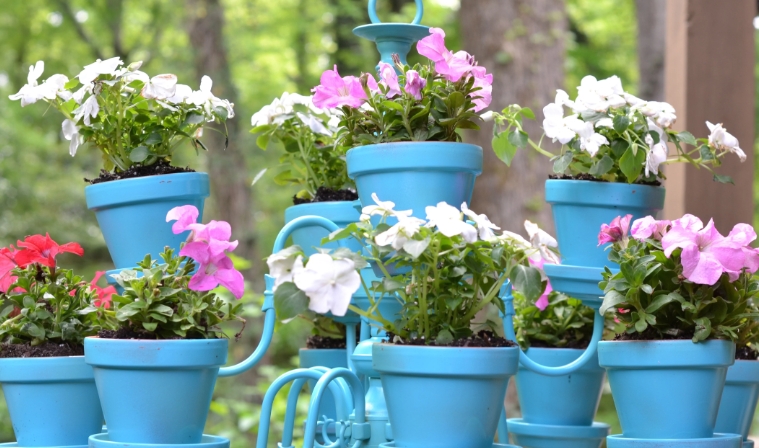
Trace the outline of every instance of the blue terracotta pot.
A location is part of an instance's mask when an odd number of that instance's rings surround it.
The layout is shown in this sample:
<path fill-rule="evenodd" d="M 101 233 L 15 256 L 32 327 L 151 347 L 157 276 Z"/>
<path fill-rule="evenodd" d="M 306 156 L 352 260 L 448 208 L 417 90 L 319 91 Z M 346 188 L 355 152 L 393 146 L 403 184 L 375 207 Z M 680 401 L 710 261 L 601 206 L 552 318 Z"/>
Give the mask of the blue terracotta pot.
<path fill-rule="evenodd" d="M 83 356 L 67 357 L 29 358 L 0 358 L 0 380 L 18 445 L 24 447 L 41 447 L 86 445 L 90 435 L 100 433 L 103 423 L 103 417 L 91 366 L 86 364 Z"/>
<path fill-rule="evenodd" d="M 573 426 L 538 424 L 527 423 L 522 419 L 508 419 L 508 431 L 514 442 L 523 448 L 600 448 L 609 432 L 610 428 L 607 424 L 597 422 L 587 426 Z"/>
<path fill-rule="evenodd" d="M 182 443 L 200 443 L 219 369 L 226 362 L 228 341 L 224 339 L 168 340 L 139 340 L 107 339 L 91 337 L 85 339 L 85 361 L 92 366 L 111 441 L 125 443 L 177 444 Z"/>
<path fill-rule="evenodd" d="M 201 219 L 205 199 L 210 193 L 208 174 L 204 173 L 177 173 L 173 174 L 150 176 L 106 182 L 87 186 L 85 192 L 87 207 L 95 212 L 102 233 L 116 269 L 133 267 L 149 253 L 155 259 L 160 260 L 159 254 L 168 246 L 178 249 L 180 244 L 187 239 L 189 231 L 175 236 L 171 229 L 173 223 L 166 223 L 166 213 L 176 206 L 193 205 L 199 209 Z"/>
<path fill-rule="evenodd" d="M 607 438 L 607 447 L 610 448 L 741 448 L 741 436 L 736 434 L 714 434 L 713 436 L 695 439 L 645 439 L 629 438 L 622 435 L 612 435 Z M 744 444 L 744 448 L 749 448 Z"/>
<path fill-rule="evenodd" d="M 397 210 L 413 210 L 413 215 L 422 219 L 426 217 L 425 207 L 442 201 L 459 208 L 463 202 L 469 203 L 472 195 L 475 179 L 482 171 L 482 148 L 471 144 L 448 142 L 399 142 L 370 145 L 350 149 L 347 153 L 347 163 L 348 175 L 355 180 L 360 201 L 363 206 L 373 205 L 372 193 L 376 193 L 380 200 L 394 202 Z"/>
<path fill-rule="evenodd" d="M 285 222 L 288 223 L 297 218 L 304 216 L 318 216 L 326 218 L 343 228 L 351 223 L 358 222 L 360 217 L 360 205 L 358 201 L 333 201 L 325 202 L 302 204 L 289 207 L 285 210 Z M 308 256 L 316 253 L 315 247 L 323 247 L 333 249 L 339 248 L 337 243 L 321 244 L 322 239 L 331 233 L 318 225 L 298 229 L 292 232 L 292 241 L 301 247 Z M 344 241 L 352 251 L 357 252 L 361 250 L 361 245 L 352 238 Z"/>
<path fill-rule="evenodd" d="M 725 340 L 711 340 L 695 343 L 689 340 L 660 340 L 656 341 L 603 341 L 598 344 L 598 357 L 600 366 L 606 369 L 624 437 L 634 439 L 699 439 L 712 437 L 728 367 L 734 363 L 735 344 Z"/>
<path fill-rule="evenodd" d="M 728 368 L 725 385 L 720 404 L 715 431 L 722 433 L 742 434 L 743 440 L 747 440 L 759 396 L 759 361 L 751 360 L 736 360 L 734 365 Z"/>
<path fill-rule="evenodd" d="M 546 200 L 552 207 L 557 238 L 562 257 L 562 264 L 574 266 L 603 267 L 611 264 L 608 260 L 608 254 L 604 246 L 598 247 L 598 234 L 602 224 L 611 222 L 615 217 L 633 214 L 633 220 L 649 215 L 656 216 L 664 206 L 665 188 L 633 184 L 572 180 L 547 180 L 546 185 Z"/>
<path fill-rule="evenodd" d="M 199 443 L 177 444 L 149 444 L 131 443 L 127 445 L 119 442 L 112 441 L 109 433 L 101 433 L 90 437 L 89 442 L 89 448 L 123 448 L 127 446 L 134 448 L 229 448 L 230 442 L 228 438 L 217 436 L 207 435 L 203 435 Z"/>
<path fill-rule="evenodd" d="M 465 348 L 422 346 L 399 346 L 391 344 L 377 343 L 372 348 L 372 366 L 380 375 L 392 429 L 395 446 L 405 448 L 488 448 L 492 447 L 497 425 L 503 406 L 508 380 L 517 370 L 519 351 L 517 347 L 499 348 Z"/>
<path fill-rule="evenodd" d="M 547 376 L 536 373 L 520 365 L 516 378 L 517 392 L 524 422 L 532 424 L 578 426 L 592 426 L 601 396 L 605 371 L 598 364 L 598 359 L 596 355 L 576 372 L 562 376 Z M 566 365 L 580 357 L 585 350 L 552 348 L 530 348 L 525 352 L 532 360 L 546 366 L 553 367 Z"/>
<path fill-rule="evenodd" d="M 346 349 L 307 349 L 303 348 L 299 350 L 299 367 L 304 368 L 308 368 L 320 366 L 329 368 L 348 367 Z M 322 398 L 319 410 L 319 419 L 321 420 L 325 416 L 329 419 L 336 420 L 336 407 L 334 399 L 331 393 L 326 393 Z M 316 383 L 316 380 L 308 380 L 309 388 L 312 390 Z"/>

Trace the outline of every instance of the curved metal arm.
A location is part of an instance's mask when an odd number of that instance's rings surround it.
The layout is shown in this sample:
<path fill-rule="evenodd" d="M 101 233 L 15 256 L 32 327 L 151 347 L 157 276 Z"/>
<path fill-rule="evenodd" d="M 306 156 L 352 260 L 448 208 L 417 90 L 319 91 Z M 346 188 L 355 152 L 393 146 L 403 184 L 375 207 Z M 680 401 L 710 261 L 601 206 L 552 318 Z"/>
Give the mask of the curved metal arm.
<path fill-rule="evenodd" d="M 315 226 L 324 228 L 330 232 L 333 232 L 340 229 L 340 227 L 332 221 L 326 218 L 319 216 L 311 215 L 297 218 L 289 222 L 281 229 L 276 238 L 273 248 L 272 253 L 276 253 L 284 249 L 286 241 L 294 231 L 306 227 L 311 227 Z M 344 240 L 340 240 L 336 243 L 342 247 L 346 247 Z"/>
<path fill-rule="evenodd" d="M 353 362 L 352 355 L 355 350 L 356 346 L 356 323 L 345 323 L 346 331 L 346 341 L 347 363 L 348 368 L 351 372 L 356 373 L 356 370 Z"/>
<path fill-rule="evenodd" d="M 605 321 L 603 316 L 596 310 L 594 318 L 594 323 L 592 337 L 588 346 L 581 356 L 572 362 L 563 366 L 554 367 L 550 367 L 539 364 L 529 358 L 527 354 L 520 348 L 520 364 L 531 371 L 548 376 L 562 376 L 572 373 L 585 365 L 596 354 L 597 346 L 603 335 Z M 507 338 L 516 341 L 516 337 L 513 324 L 513 317 L 515 313 L 511 291 L 511 285 L 505 285 L 501 292 L 506 311 L 503 317 L 504 330 Z"/>
<path fill-rule="evenodd" d="M 378 17 L 376 11 L 376 4 L 377 0 L 369 0 L 368 11 L 371 23 L 382 23 Z M 413 24 L 417 24 L 421 23 L 424 11 L 423 6 L 423 0 L 415 0 L 416 5 L 417 9 L 415 16 L 411 23 Z"/>
<path fill-rule="evenodd" d="M 365 399 L 363 386 L 357 376 L 349 370 L 344 368 L 335 368 L 330 370 L 320 378 L 313 390 L 305 430 L 303 448 L 311 448 L 314 446 L 318 411 L 321 403 L 321 399 L 327 386 L 334 380 L 338 378 L 344 379 L 349 385 L 352 391 L 354 408 L 354 422 L 352 425 L 352 437 L 356 440 L 350 448 L 356 448 L 362 444 L 364 440 L 369 440 L 370 436 L 371 427 L 366 421 Z"/>

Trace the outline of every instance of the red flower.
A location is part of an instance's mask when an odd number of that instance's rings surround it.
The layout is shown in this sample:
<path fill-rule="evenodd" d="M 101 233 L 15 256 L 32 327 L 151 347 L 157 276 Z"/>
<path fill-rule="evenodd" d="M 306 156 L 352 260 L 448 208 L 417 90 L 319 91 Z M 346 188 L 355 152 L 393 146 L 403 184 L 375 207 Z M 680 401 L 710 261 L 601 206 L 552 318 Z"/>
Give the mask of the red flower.
<path fill-rule="evenodd" d="M 7 248 L 0 248 L 0 292 L 6 293 L 10 285 L 16 281 L 16 277 L 11 275 L 12 270 L 17 267 L 15 259 L 15 255 L 17 252 L 12 245 Z"/>
<path fill-rule="evenodd" d="M 17 244 L 20 248 L 15 255 L 15 261 L 19 267 L 24 268 L 33 263 L 38 263 L 50 267 L 55 267 L 56 263 L 55 258 L 58 254 L 66 252 L 83 256 L 83 250 L 79 244 L 74 242 L 59 245 L 46 234 L 45 236 L 37 235 L 28 236 L 24 241 L 18 241 Z"/>
<path fill-rule="evenodd" d="M 93 279 L 90 284 L 92 289 L 98 294 L 98 298 L 93 301 L 93 305 L 97 307 L 101 307 L 102 306 L 106 309 L 110 308 L 111 303 L 112 299 L 112 295 L 118 293 L 113 285 L 110 285 L 106 287 L 101 287 L 97 285 L 98 280 L 106 273 L 103 271 L 97 271 Z"/>

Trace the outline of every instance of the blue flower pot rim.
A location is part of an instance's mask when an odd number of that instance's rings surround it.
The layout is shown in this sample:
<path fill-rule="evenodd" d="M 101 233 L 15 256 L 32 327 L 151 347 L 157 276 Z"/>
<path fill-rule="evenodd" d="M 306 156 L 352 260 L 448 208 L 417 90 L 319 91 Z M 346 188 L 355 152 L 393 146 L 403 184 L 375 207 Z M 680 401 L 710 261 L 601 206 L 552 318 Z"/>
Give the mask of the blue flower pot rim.
<path fill-rule="evenodd" d="M 53 383 L 57 382 L 94 380 L 92 368 L 85 361 L 84 356 L 70 356 L 68 357 L 46 357 L 24 358 L 0 358 L 0 383 Z"/>
<path fill-rule="evenodd" d="M 0 443 L 0 447 L 5 448 L 25 448 L 20 446 L 19 446 L 17 442 L 9 442 L 5 443 Z M 43 447 L 46 448 L 88 448 L 88 445 L 70 445 L 66 446 L 55 446 Z"/>
<path fill-rule="evenodd" d="M 547 179 L 545 186 L 545 194 L 546 202 L 553 204 L 563 204 L 606 207 L 611 206 L 620 206 L 629 208 L 660 209 L 664 207 L 665 187 L 657 186 L 611 182 L 602 182 L 583 180 L 555 179 Z"/>
<path fill-rule="evenodd" d="M 89 441 L 89 447 L 93 448 L 102 447 L 122 447 L 151 448 L 224 448 L 228 447 L 230 443 L 229 439 L 221 436 L 209 435 L 203 434 L 202 438 L 200 443 L 172 444 L 131 443 L 118 442 L 110 441 L 107 432 L 90 436 Z"/>
<path fill-rule="evenodd" d="M 382 143 L 355 147 L 349 150 L 346 155 L 349 178 L 354 178 L 358 175 L 386 172 L 411 171 L 447 171 L 456 172 L 467 171 L 479 175 L 482 171 L 482 148 L 476 145 L 459 142 L 398 142 Z M 386 154 L 392 150 L 395 154 Z M 403 150 L 404 154 L 396 154 Z"/>
<path fill-rule="evenodd" d="M 428 375 L 437 377 L 466 378 L 503 378 L 515 375 L 517 371 L 520 351 L 518 347 L 452 347 L 399 345 L 388 343 L 375 343 L 372 347 L 372 368 L 381 374 L 415 375 Z M 403 358 L 403 363 L 398 362 L 397 358 Z"/>
<path fill-rule="evenodd" d="M 530 347 L 524 351 L 528 357 L 532 354 L 538 353 L 543 355 L 548 354 L 558 354 L 559 356 L 569 358 L 561 364 L 568 364 L 581 356 L 588 349 L 560 348 L 534 347 Z M 572 373 L 587 372 L 596 372 L 603 370 L 597 363 L 587 362 Z M 523 371 L 533 372 L 531 370 L 520 363 L 519 370 Z M 597 359 L 597 353 L 595 357 Z"/>
<path fill-rule="evenodd" d="M 728 367 L 734 363 L 735 346 L 731 341 L 714 339 L 695 343 L 689 339 L 683 340 L 625 341 L 600 341 L 598 347 L 599 365 L 607 369 L 627 368 L 665 369 L 686 367 L 703 368 Z"/>
<path fill-rule="evenodd" d="M 642 439 L 626 438 L 623 434 L 611 435 L 607 437 L 607 447 L 612 448 L 673 448 L 677 447 L 688 448 L 734 448 L 736 440 L 742 440 L 742 436 L 735 434 L 723 434 L 715 433 L 713 437 L 700 439 Z"/>
<path fill-rule="evenodd" d="M 507 420 L 508 432 L 520 435 L 542 437 L 548 439 L 602 439 L 608 436 L 610 429 L 610 425 L 599 422 L 594 422 L 589 426 L 570 426 L 558 425 L 536 424 L 526 422 L 521 418 L 513 418 Z"/>
<path fill-rule="evenodd" d="M 515 445 L 507 444 L 493 443 L 492 448 L 522 448 Z M 395 442 L 391 441 L 392 442 L 388 442 L 380 444 L 378 448 L 395 448 Z"/>
<path fill-rule="evenodd" d="M 195 198 L 199 196 L 207 198 L 210 194 L 209 177 L 207 173 L 199 172 L 185 172 L 124 179 L 94 184 L 85 187 L 85 196 L 88 209 L 97 209 L 121 206 L 148 201 L 167 199 Z"/>
<path fill-rule="evenodd" d="M 759 383 L 759 360 L 742 360 L 736 359 L 734 364 L 728 368 L 726 380 L 726 384 L 755 384 Z"/>
<path fill-rule="evenodd" d="M 210 368 L 223 366 L 227 359 L 228 340 L 226 338 L 212 339 L 151 340 L 123 339 L 111 339 L 95 337 L 86 337 L 85 342 L 85 361 L 92 366 L 106 368 L 128 368 L 133 369 L 156 370 L 164 368 L 181 369 Z"/>
<path fill-rule="evenodd" d="M 359 200 L 351 201 L 330 201 L 300 204 L 291 206 L 285 209 L 285 222 L 289 222 L 299 217 L 313 215 L 318 216 L 322 216 L 336 223 L 343 222 L 357 222 L 360 215 L 361 204 Z"/>

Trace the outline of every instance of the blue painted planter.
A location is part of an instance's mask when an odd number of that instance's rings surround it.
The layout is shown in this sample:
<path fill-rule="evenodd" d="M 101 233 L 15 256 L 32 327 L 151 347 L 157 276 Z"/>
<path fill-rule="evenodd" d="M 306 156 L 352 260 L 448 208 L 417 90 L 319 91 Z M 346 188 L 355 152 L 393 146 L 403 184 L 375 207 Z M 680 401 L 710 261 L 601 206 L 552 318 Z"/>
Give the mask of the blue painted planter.
<path fill-rule="evenodd" d="M 608 260 L 608 252 L 604 250 L 604 246 L 598 247 L 598 234 L 603 223 L 610 223 L 615 217 L 633 214 L 633 220 L 649 215 L 656 216 L 664 206 L 665 188 L 633 184 L 571 180 L 547 180 L 546 185 L 546 200 L 552 207 L 557 237 L 562 257 L 562 264 L 574 266 L 603 267 L 611 264 Z"/>
<path fill-rule="evenodd" d="M 228 341 L 224 339 L 182 340 L 138 340 L 106 339 L 90 337 L 85 339 L 85 361 L 92 366 L 111 441 L 132 444 L 137 443 L 160 444 L 200 443 L 219 369 L 226 362 Z"/>
<path fill-rule="evenodd" d="M 205 199 L 210 193 L 209 180 L 207 173 L 178 173 L 174 174 L 150 176 L 108 182 L 91 185 L 85 188 L 85 195 L 88 208 L 94 211 L 116 269 L 133 267 L 149 253 L 154 259 L 158 259 L 165 246 L 176 248 L 187 239 L 189 231 L 175 236 L 171 229 L 173 223 L 166 223 L 166 213 L 176 206 L 193 205 L 199 209 L 201 219 Z"/>
<path fill-rule="evenodd" d="M 596 423 L 586 426 L 545 425 L 528 423 L 521 419 L 509 419 L 507 423 L 509 433 L 515 443 L 524 448 L 600 448 L 610 429 L 609 425 L 602 423 Z"/>
<path fill-rule="evenodd" d="M 517 446 L 509 444 L 491 443 L 493 444 L 488 447 L 491 448 L 521 448 Z M 395 442 L 388 442 L 379 445 L 379 448 L 401 448 L 400 445 L 396 445 Z"/>
<path fill-rule="evenodd" d="M 629 438 L 622 435 L 612 435 L 607 438 L 607 447 L 610 448 L 741 448 L 741 436 L 736 434 L 715 434 L 707 438 L 689 439 L 643 439 Z"/>
<path fill-rule="evenodd" d="M 663 341 L 603 341 L 598 344 L 598 357 L 600 366 L 606 368 L 616 408 L 625 438 L 640 439 L 700 439 L 712 437 L 728 367 L 734 363 L 735 345 L 730 341 L 716 340 L 694 343 L 689 340 L 667 340 Z"/>
<path fill-rule="evenodd" d="M 347 152 L 347 163 L 348 175 L 355 180 L 360 201 L 363 206 L 375 204 L 370 195 L 375 192 L 381 201 L 394 201 L 396 210 L 413 210 L 413 215 L 422 219 L 426 217 L 425 207 L 442 201 L 459 208 L 463 202 L 470 202 L 476 177 L 482 172 L 482 148 L 471 144 L 448 142 L 397 142 L 371 145 L 353 148 Z"/>
<path fill-rule="evenodd" d="M 743 440 L 747 441 L 748 436 L 759 397 L 759 361 L 747 360 L 736 360 L 734 365 L 728 368 L 726 380 L 719 409 L 715 431 L 722 433 L 742 434 Z"/>
<path fill-rule="evenodd" d="M 144 444 L 138 443 L 130 443 L 126 445 L 120 442 L 112 441 L 109 432 L 90 436 L 89 443 L 89 448 L 122 448 L 126 446 L 138 448 L 229 448 L 230 444 L 229 439 L 219 436 L 203 435 L 199 443 L 177 444 L 162 444 L 148 443 Z"/>
<path fill-rule="evenodd" d="M 289 207 L 285 211 L 285 222 L 288 223 L 297 218 L 304 216 L 318 216 L 326 218 L 343 228 L 351 223 L 358 222 L 360 217 L 360 201 L 333 201 L 329 202 L 302 204 Z M 338 243 L 321 244 L 322 239 L 328 236 L 330 232 L 320 226 L 311 226 L 298 229 L 292 232 L 292 241 L 301 247 L 308 256 L 316 253 L 315 247 L 323 247 L 334 249 L 338 247 Z M 356 240 L 344 240 L 352 251 L 357 252 L 361 250 L 361 246 Z"/>
<path fill-rule="evenodd" d="M 86 364 L 83 356 L 68 357 L 30 358 L 0 358 L 0 380 L 12 423 L 18 446 L 29 447 L 45 447 L 75 445 L 86 445 L 90 435 L 101 432 L 103 417 L 91 366 Z"/>
<path fill-rule="evenodd" d="M 404 448 L 488 448 L 492 447 L 509 377 L 516 373 L 519 356 L 519 348 L 464 348 L 421 346 L 401 346 L 377 343 L 372 348 L 372 366 L 380 374 L 392 428 L 395 445 Z"/>
<path fill-rule="evenodd" d="M 567 426 L 592 426 L 601 396 L 605 371 L 598 364 L 597 354 L 577 371 L 568 375 L 550 377 L 536 373 L 520 365 L 516 378 L 517 392 L 524 422 L 532 424 Z M 580 357 L 585 350 L 573 349 L 541 348 L 529 348 L 526 353 L 534 361 L 550 367 L 554 367 L 566 365 Z"/>
<path fill-rule="evenodd" d="M 321 366 L 329 368 L 348 367 L 346 349 L 307 349 L 303 348 L 299 350 L 299 367 L 306 368 Z M 322 398 L 319 410 L 319 420 L 325 416 L 329 419 L 336 420 L 336 408 L 334 399 L 331 393 L 326 393 Z M 309 388 L 313 390 L 316 380 L 308 380 Z"/>

